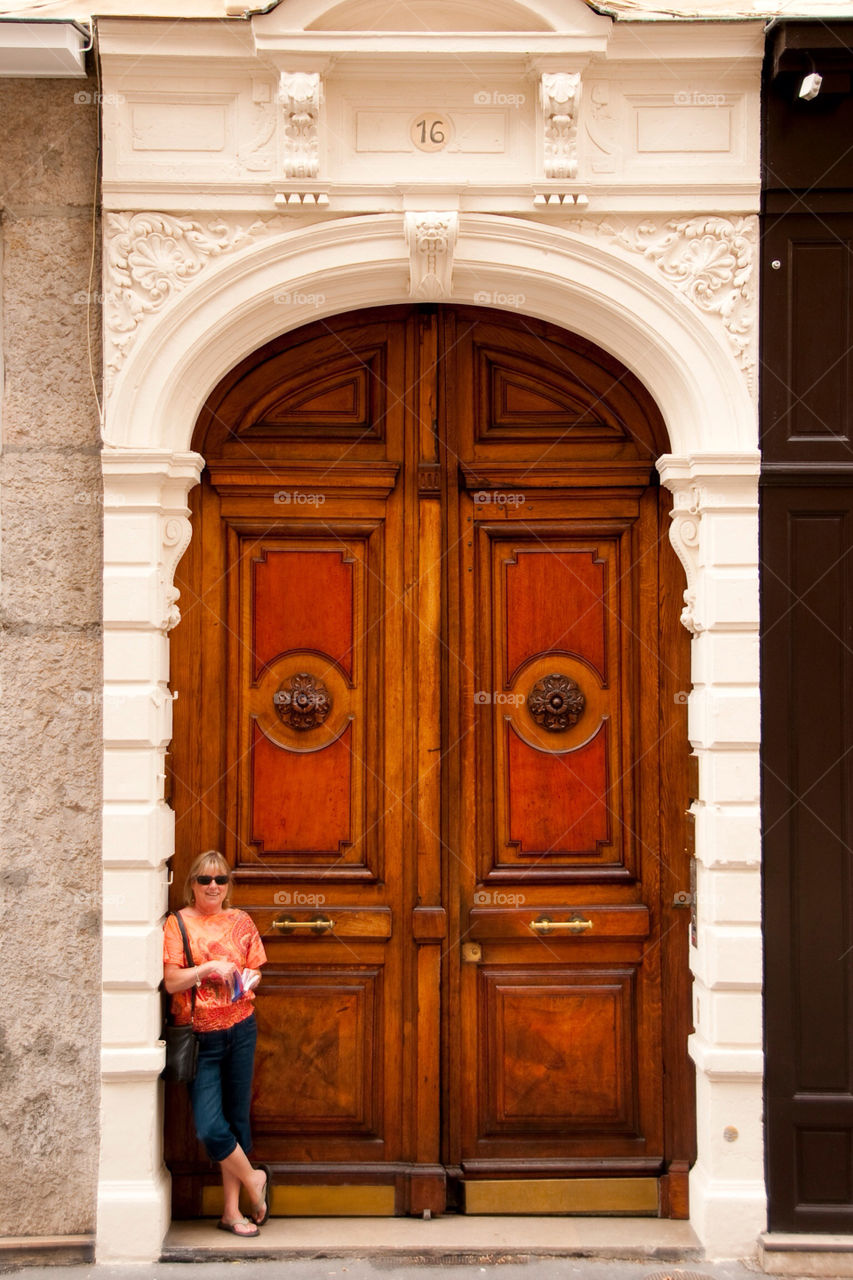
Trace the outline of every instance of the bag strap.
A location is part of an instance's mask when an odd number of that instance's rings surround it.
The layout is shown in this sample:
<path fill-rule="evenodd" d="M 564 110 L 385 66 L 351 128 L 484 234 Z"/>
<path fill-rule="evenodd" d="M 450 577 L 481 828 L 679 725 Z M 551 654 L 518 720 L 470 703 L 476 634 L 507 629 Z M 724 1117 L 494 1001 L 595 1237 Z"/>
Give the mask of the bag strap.
<path fill-rule="evenodd" d="M 183 945 L 185 957 L 188 963 L 188 967 L 194 967 L 195 963 L 192 954 L 188 936 L 180 911 L 172 913 L 176 919 L 183 941 Z M 196 987 L 195 984 L 191 990 L 191 1022 L 194 1022 L 195 1005 L 196 997 Z"/>

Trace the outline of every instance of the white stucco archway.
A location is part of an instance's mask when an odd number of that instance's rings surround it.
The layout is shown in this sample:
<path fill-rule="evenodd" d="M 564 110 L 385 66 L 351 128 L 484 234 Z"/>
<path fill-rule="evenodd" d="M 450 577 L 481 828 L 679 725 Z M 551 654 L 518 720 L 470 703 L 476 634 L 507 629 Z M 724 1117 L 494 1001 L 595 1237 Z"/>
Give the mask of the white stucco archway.
<path fill-rule="evenodd" d="M 673 447 L 658 463 L 663 481 L 675 494 L 673 541 L 688 574 L 684 621 L 695 632 L 689 733 L 700 760 L 700 800 L 696 806 L 698 883 L 697 946 L 691 955 L 696 995 L 691 1051 L 697 1065 L 699 1158 L 691 1176 L 691 1221 L 711 1257 L 750 1254 L 764 1225 L 759 893 L 757 619 L 757 415 L 748 384 L 720 325 L 641 256 L 615 246 L 609 239 L 512 217 L 460 215 L 449 302 L 503 306 L 562 325 L 613 353 L 644 381 L 663 413 Z M 185 501 L 204 461 L 189 451 L 193 428 L 206 397 L 230 367 L 266 341 L 302 324 L 355 308 L 410 301 L 409 255 L 400 216 L 392 214 L 341 219 L 251 236 L 176 280 L 163 305 L 141 311 L 109 399 L 105 454 L 105 878 L 103 1116 L 98 1244 L 99 1260 L 156 1259 L 169 1221 L 168 1179 L 161 1155 L 159 1019 L 160 931 L 172 845 L 172 815 L 162 798 L 163 756 L 171 734 L 167 630 L 177 621 L 173 572 L 192 535 Z"/>

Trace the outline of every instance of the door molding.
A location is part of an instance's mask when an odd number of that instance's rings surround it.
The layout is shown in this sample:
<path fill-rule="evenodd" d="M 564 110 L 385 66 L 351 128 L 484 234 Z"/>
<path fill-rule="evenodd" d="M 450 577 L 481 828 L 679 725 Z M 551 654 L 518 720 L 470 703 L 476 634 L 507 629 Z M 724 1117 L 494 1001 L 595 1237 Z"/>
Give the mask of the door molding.
<path fill-rule="evenodd" d="M 757 640 L 757 424 L 747 383 L 721 330 L 636 257 L 569 232 L 518 219 L 473 215 L 461 217 L 450 302 L 472 302 L 482 291 L 525 298 L 519 309 L 572 330 L 612 352 L 639 375 L 660 406 L 674 451 L 657 461 L 663 483 L 675 493 L 674 544 L 687 570 L 694 689 L 677 694 L 687 704 L 691 741 L 700 760 L 695 811 L 698 900 L 695 948 L 691 949 L 696 1029 L 689 1046 L 697 1068 L 699 1158 L 691 1174 L 691 1222 L 707 1250 L 720 1257 L 752 1252 L 764 1222 L 760 1017 L 761 955 L 759 876 Z M 169 1187 L 161 1156 L 159 1009 L 160 933 L 173 840 L 172 815 L 163 797 L 164 756 L 171 734 L 167 632 L 177 622 L 174 570 L 192 535 L 186 499 L 204 464 L 188 447 L 198 414 L 210 390 L 239 358 L 284 331 L 339 311 L 407 300 L 408 258 L 399 215 L 340 220 L 274 236 L 213 263 L 142 328 L 111 391 L 103 465 L 105 485 L 105 596 L 104 1033 L 102 1060 L 103 1141 L 99 1188 L 98 1258 L 156 1258 L 168 1224 Z M 323 301 L 276 305 L 277 293 Z"/>

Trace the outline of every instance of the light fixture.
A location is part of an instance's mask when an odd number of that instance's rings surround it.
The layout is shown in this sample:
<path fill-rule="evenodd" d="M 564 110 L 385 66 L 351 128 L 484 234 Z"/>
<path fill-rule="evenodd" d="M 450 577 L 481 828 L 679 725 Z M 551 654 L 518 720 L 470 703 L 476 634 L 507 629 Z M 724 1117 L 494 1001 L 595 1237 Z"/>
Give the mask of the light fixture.
<path fill-rule="evenodd" d="M 812 71 L 804 77 L 800 86 L 798 93 L 799 98 L 809 101 L 817 97 L 820 91 L 822 81 L 822 77 L 819 73 Z"/>

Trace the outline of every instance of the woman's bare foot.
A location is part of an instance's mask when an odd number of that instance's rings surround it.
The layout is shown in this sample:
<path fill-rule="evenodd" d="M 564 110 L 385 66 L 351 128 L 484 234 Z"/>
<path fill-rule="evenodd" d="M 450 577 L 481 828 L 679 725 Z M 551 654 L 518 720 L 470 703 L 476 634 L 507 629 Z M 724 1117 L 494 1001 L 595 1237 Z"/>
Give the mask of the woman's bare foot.
<path fill-rule="evenodd" d="M 254 1221 L 259 1227 L 268 1220 L 270 1209 L 270 1172 L 267 1166 L 262 1166 L 258 1169 L 253 1171 L 254 1175 L 252 1179 L 253 1193 L 251 1214 Z"/>
<path fill-rule="evenodd" d="M 259 1235 L 259 1231 L 257 1225 L 251 1222 L 248 1218 L 240 1217 L 231 1221 L 221 1220 L 217 1223 L 218 1228 L 243 1238 L 250 1238 Z"/>

